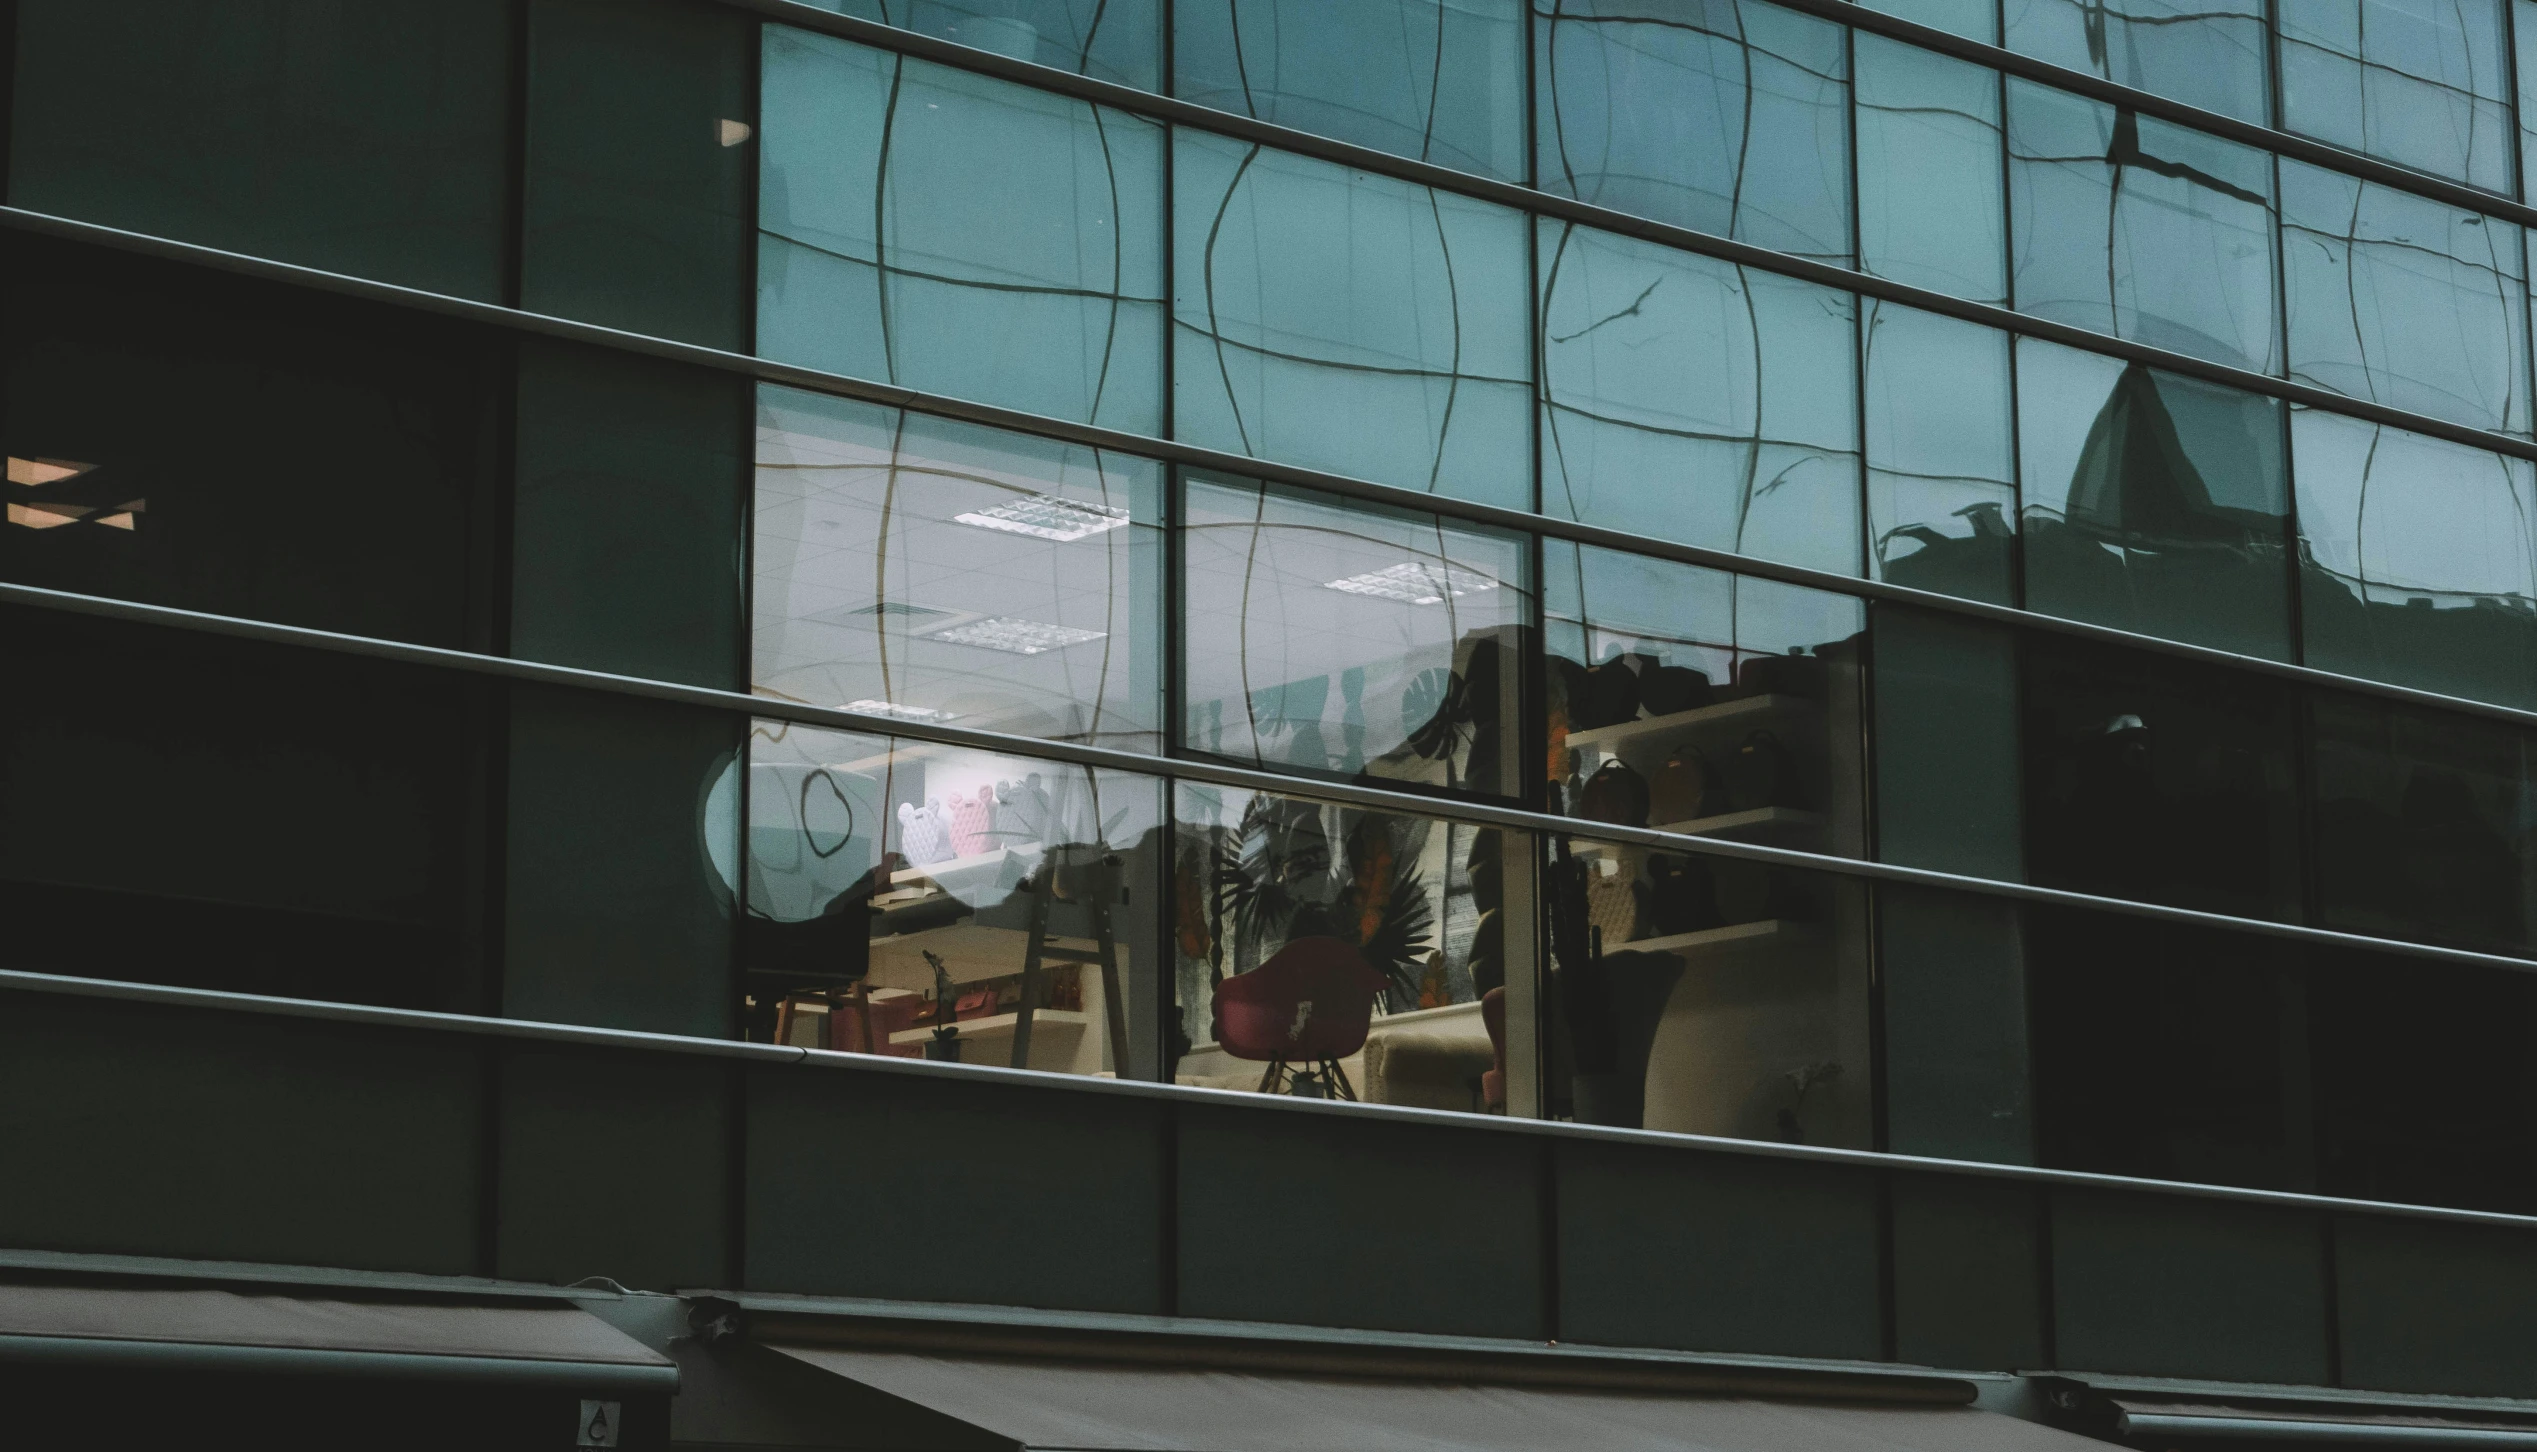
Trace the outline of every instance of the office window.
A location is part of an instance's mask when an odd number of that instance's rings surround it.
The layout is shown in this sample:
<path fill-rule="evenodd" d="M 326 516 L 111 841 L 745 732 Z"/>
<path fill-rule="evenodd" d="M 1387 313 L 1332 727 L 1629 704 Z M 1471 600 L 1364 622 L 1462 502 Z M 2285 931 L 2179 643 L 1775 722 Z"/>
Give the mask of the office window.
<path fill-rule="evenodd" d="M 1868 299 L 1865 310 L 1866 446 L 1871 563 L 1877 579 L 2002 604 L 2013 604 L 2017 508 L 2010 337 L 1999 330 Z"/>
<path fill-rule="evenodd" d="M 8 186 L 11 205 L 488 302 L 504 301 L 512 7 L 501 0 L 386 0 L 316 6 L 289 0 L 235 0 L 213 6 L 162 0 L 106 7 L 80 0 L 26 0 L 18 7 Z"/>
<path fill-rule="evenodd" d="M 2005 0 L 2006 46 L 2037 58 L 2259 125 L 2267 123 L 2266 9 L 2260 0 L 2179 3 L 2175 0 L 2119 0 L 2114 4 L 2092 4 L 2085 0 Z"/>
<path fill-rule="evenodd" d="M 1167 1050 L 1178 1084 L 1471 1112 L 1534 1113 L 1532 952 L 1529 838 L 1495 829 L 1418 816 L 1348 808 L 1292 797 L 1183 783 L 1176 791 L 1174 1018 Z"/>
<path fill-rule="evenodd" d="M 2528 0 L 2513 0 L 2512 11 L 2518 93 L 2520 172 L 2520 198 L 2537 197 L 2537 5 Z"/>
<path fill-rule="evenodd" d="M 2489 190 L 2507 192 L 2512 184 L 2508 60 L 2501 0 L 2282 0 L 2279 16 L 2283 123 L 2294 131 Z"/>
<path fill-rule="evenodd" d="M 1529 606 L 1523 542 L 1506 535 L 1446 525 L 1444 521 L 1243 482 L 1192 479 L 1185 485 L 1183 734 L 1188 747 L 1246 765 L 1497 794 L 1517 790 L 1517 646 Z"/>
<path fill-rule="evenodd" d="M 2537 705 L 2537 487 L 2530 463 L 2320 410 L 2294 407 L 2290 416 L 2300 524 L 2303 661 L 2321 669 L 2522 707 Z"/>
<path fill-rule="evenodd" d="M 1853 38 L 1857 70 L 1858 200 L 1862 271 L 1984 303 L 2005 304 L 2007 296 L 2000 77 L 1988 69 L 1860 32 Z"/>
<path fill-rule="evenodd" d="M 747 843 L 742 1016 L 749 1039 L 818 1049 L 1148 1080 L 1154 1077 L 1160 783 L 1148 778 L 936 745 L 759 721 L 750 736 L 745 793 Z"/>
<path fill-rule="evenodd" d="M 2037 611 L 2278 660 L 2292 657 L 2291 588 L 2280 404 L 2268 398 L 2033 339 L 2016 343 L 2027 605 Z"/>
<path fill-rule="evenodd" d="M 1692 9 L 1642 0 L 1536 0 L 1536 173 L 1542 190 L 1595 204 L 1804 256 L 1845 264 L 1851 259 L 1847 75 L 1842 26 L 1752 0 L 1726 0 Z"/>
<path fill-rule="evenodd" d="M 1998 44 L 1999 18 L 1997 6 L 1984 0 L 1876 0 L 1862 7 L 1894 15 L 1987 44 Z"/>
<path fill-rule="evenodd" d="M 2262 372 L 2277 372 L 2271 159 L 2263 152 L 2022 81 L 2009 82 L 2009 152 L 2015 304 L 2023 312 Z"/>
<path fill-rule="evenodd" d="M 1175 94 L 1197 103 L 1436 164 L 1515 182 L 1524 179 L 1525 56 L 1523 0 L 1182 0 L 1173 7 Z"/>
<path fill-rule="evenodd" d="M 1174 424 L 1177 437 L 1204 446 L 1396 485 L 1520 508 L 1531 503 L 1526 469 L 1530 342 L 1523 307 L 1526 262 L 1522 215 L 1509 209 L 1184 128 L 1175 137 Z"/>
<path fill-rule="evenodd" d="M 1134 750 L 1153 750 L 1161 743 L 1161 468 L 1155 462 L 834 397 L 764 386 L 758 400 L 754 574 L 754 687 L 761 696 Z"/>
<path fill-rule="evenodd" d="M 1544 512 L 1648 535 L 1846 573 L 1858 572 L 1860 549 L 1854 298 L 1848 293 L 1571 224 L 1543 220 L 1539 237 L 1544 372 L 1541 438 Z"/>
<path fill-rule="evenodd" d="M 1150 90 L 1158 90 L 1160 39 L 1156 0 L 804 0 L 818 8 L 907 29 L 1011 58 Z"/>
<path fill-rule="evenodd" d="M 2253 917 L 2294 920 L 2300 916 L 2301 861 L 2293 699 L 2287 687 L 2263 677 L 2031 631 L 2025 642 L 2023 741 L 2029 880 L 2047 886 Z"/>
<path fill-rule="evenodd" d="M 1151 433 L 1160 427 L 1162 128 L 1125 113 L 800 31 L 766 27 L 761 90 L 758 351 L 770 358 L 1068 419 Z"/>
<path fill-rule="evenodd" d="M 2286 159 L 2281 162 L 2289 375 L 2295 380 L 2482 429 L 2528 433 L 2528 302 L 2521 230 L 2511 224 Z"/>

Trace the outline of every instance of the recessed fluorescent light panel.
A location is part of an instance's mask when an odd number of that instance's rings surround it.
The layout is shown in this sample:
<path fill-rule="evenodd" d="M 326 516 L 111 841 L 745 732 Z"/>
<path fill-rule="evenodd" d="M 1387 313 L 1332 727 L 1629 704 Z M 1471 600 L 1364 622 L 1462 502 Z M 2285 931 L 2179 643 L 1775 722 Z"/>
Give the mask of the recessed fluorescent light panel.
<path fill-rule="evenodd" d="M 1041 493 L 1029 495 L 985 510 L 965 512 L 955 516 L 958 522 L 998 531 L 1022 534 L 1056 542 L 1071 542 L 1114 529 L 1130 522 L 1126 508 Z"/>
<path fill-rule="evenodd" d="M 1326 582 L 1325 589 L 1422 605 L 1441 603 L 1445 598 L 1465 596 L 1496 589 L 1498 582 L 1482 574 L 1441 563 L 1418 561 L 1393 565 L 1377 571 Z"/>
<path fill-rule="evenodd" d="M 10 483 L 26 486 L 40 486 L 75 477 L 95 469 L 95 465 L 76 461 L 20 458 L 12 456 L 6 459 L 6 475 Z"/>
<path fill-rule="evenodd" d="M 1104 638 L 1106 632 L 1044 623 L 1010 617 L 989 617 L 955 625 L 936 632 L 929 639 L 1029 656 Z"/>
<path fill-rule="evenodd" d="M 873 699 L 858 699 L 844 704 L 846 710 L 910 721 L 948 721 L 956 718 L 950 713 L 934 709 Z"/>

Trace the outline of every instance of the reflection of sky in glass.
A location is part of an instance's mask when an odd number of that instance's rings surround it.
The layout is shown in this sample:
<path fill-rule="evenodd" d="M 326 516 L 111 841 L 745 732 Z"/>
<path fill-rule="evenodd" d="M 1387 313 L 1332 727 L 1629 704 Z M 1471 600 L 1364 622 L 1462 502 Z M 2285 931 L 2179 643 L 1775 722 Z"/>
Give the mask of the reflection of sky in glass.
<path fill-rule="evenodd" d="M 803 0 L 817 8 L 900 27 L 1021 60 L 1151 90 L 1157 88 L 1159 37 L 1156 0 Z"/>
<path fill-rule="evenodd" d="M 2266 123 L 2266 35 L 2262 0 L 2036 0 L 2006 0 L 2006 47 L 2053 63 L 2256 124 Z"/>
<path fill-rule="evenodd" d="M 2487 189 L 2506 192 L 2511 183 L 2506 54 L 2500 0 L 2282 0 L 2279 15 L 2284 124 L 2288 129 Z"/>
<path fill-rule="evenodd" d="M 1855 38 L 1857 74 L 1858 196 L 1862 271 L 1985 303 L 2006 302 L 2004 206 L 1999 178 L 2001 135 L 1999 78 L 1988 69 L 1860 32 Z"/>
<path fill-rule="evenodd" d="M 2302 535 L 2313 563 L 2340 580 L 2361 587 L 2369 599 L 2398 603 L 2425 596 L 2434 608 L 2464 606 L 2476 597 L 2537 601 L 2537 545 L 2532 544 L 2532 516 L 2537 514 L 2537 481 L 2528 462 L 2319 410 L 2294 410 L 2294 443 Z"/>
<path fill-rule="evenodd" d="M 2016 515 L 2009 338 L 2001 331 L 1890 304 L 1866 303 L 1866 432 L 1872 564 L 1880 579 L 2010 604 L 2009 547 Z"/>

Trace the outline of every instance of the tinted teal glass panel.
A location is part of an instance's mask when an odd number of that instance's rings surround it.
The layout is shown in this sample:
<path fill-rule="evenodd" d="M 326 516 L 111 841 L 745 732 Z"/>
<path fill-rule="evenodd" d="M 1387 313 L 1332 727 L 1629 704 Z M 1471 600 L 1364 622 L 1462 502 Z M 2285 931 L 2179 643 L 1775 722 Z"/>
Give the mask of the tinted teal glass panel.
<path fill-rule="evenodd" d="M 2253 655 L 2288 660 L 2292 651 L 2291 594 L 2279 404 L 2270 399 L 2032 339 L 2017 343 L 2027 605 L 2037 611 Z"/>
<path fill-rule="evenodd" d="M 1180 439 L 1232 452 L 1514 507 L 1530 505 L 1526 461 L 1530 381 L 1523 219 L 1513 210 L 1184 128 L 1175 135 L 1175 428 Z"/>
<path fill-rule="evenodd" d="M 1867 478 L 1872 565 L 1878 579 L 2003 604 L 2013 603 L 2017 503 L 2009 335 L 1997 330 L 1892 304 L 1865 302 Z"/>
<path fill-rule="evenodd" d="M 1978 41 L 1996 44 L 1998 40 L 1999 20 L 1997 5 L 1990 0 L 1869 0 L 1862 7 L 1879 11 Z"/>
<path fill-rule="evenodd" d="M 1159 89 L 1159 30 L 1156 0 L 804 0 L 818 8 L 893 25 L 1009 57 L 1150 90 Z"/>
<path fill-rule="evenodd" d="M 1984 68 L 1862 33 L 1855 36 L 1860 264 L 1868 273 L 1989 304 L 2007 300 L 2000 77 Z"/>
<path fill-rule="evenodd" d="M 2284 125 L 2289 129 L 2487 189 L 2506 192 L 2512 183 L 2509 65 L 2501 0 L 2281 0 L 2279 19 Z"/>
<path fill-rule="evenodd" d="M 1181 0 L 1173 9 L 1175 93 L 1200 104 L 1479 174 L 1521 181 L 1524 168 L 1524 0 Z"/>
<path fill-rule="evenodd" d="M 2520 195 L 2522 199 L 2537 195 L 2537 5 L 2527 0 L 2515 0 L 2512 11 L 2517 76 L 2520 156 Z"/>
<path fill-rule="evenodd" d="M 2512 224 L 2285 159 L 2282 172 L 2289 371 L 2292 379 L 2478 428 L 2525 434 L 2529 427 L 2527 297 L 2522 235 Z"/>
<path fill-rule="evenodd" d="M 2304 663 L 2323 669 L 2520 707 L 2537 705 L 2537 481 L 2530 463 L 2320 410 L 2295 408 L 2291 417 L 2301 536 Z"/>
<path fill-rule="evenodd" d="M 2005 0 L 2005 42 L 2008 48 L 2060 65 L 2246 121 L 2267 123 L 2265 7 L 2261 0 L 2117 0 L 2110 4 L 2078 0 Z"/>
<path fill-rule="evenodd" d="M 207 5 L 165 0 L 107 7 L 87 0 L 29 0 L 18 6 L 8 200 L 18 206 L 484 301 L 503 301 L 512 7 L 501 0 L 387 0 L 325 5 L 249 0 Z"/>
<path fill-rule="evenodd" d="M 1800 255 L 1846 263 L 1850 258 L 1847 74 L 1841 26 L 1767 5 L 1733 0 L 1536 0 L 1536 171 L 1542 189 L 1673 224 L 1729 236 Z"/>
<path fill-rule="evenodd" d="M 765 357 L 1146 433 L 1160 426 L 1162 128 L 1117 111 L 773 25 L 765 30 L 757 347 Z"/>
<path fill-rule="evenodd" d="M 1543 509 L 1552 515 L 1851 574 L 1860 568 L 1860 538 L 1854 304 L 1850 294 L 1637 240 L 1545 220 L 1540 224 L 1545 402 L 1542 417 Z"/>
<path fill-rule="evenodd" d="M 2014 79 L 2007 87 L 2015 307 L 2023 312 L 2262 372 L 2277 371 L 2271 164 L 2266 153 Z"/>

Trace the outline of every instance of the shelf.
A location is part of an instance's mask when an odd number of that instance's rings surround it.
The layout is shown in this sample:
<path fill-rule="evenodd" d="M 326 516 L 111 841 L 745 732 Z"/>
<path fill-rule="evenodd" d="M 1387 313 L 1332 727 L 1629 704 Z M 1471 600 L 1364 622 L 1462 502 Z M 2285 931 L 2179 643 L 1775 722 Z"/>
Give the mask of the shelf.
<path fill-rule="evenodd" d="M 1780 831 L 1819 829 L 1826 825 L 1827 819 L 1823 814 L 1794 808 L 1773 806 L 1723 814 L 1682 822 L 1651 826 L 1648 830 L 1695 836 L 1723 835 L 1761 830 Z M 1579 855 L 1599 854 L 1613 849 L 1614 844 L 1597 841 L 1572 843 L 1572 850 Z M 1580 823 L 1583 830 L 1591 830 L 1593 823 Z"/>
<path fill-rule="evenodd" d="M 1822 936 L 1817 924 L 1787 919 L 1769 919 L 1655 938 L 1635 940 L 1620 944 L 1605 943 L 1605 954 L 1624 952 L 1668 953 L 1688 958 L 1715 951 L 1768 946 L 1814 940 Z"/>
<path fill-rule="evenodd" d="M 1669 715 L 1648 717 L 1570 733 L 1565 739 L 1568 750 L 1593 749 L 1609 754 L 1623 745 L 1651 736 L 1761 724 L 1765 720 L 1801 713 L 1819 713 L 1823 706 L 1810 698 L 1784 694 L 1771 694 L 1735 699 Z"/>
<path fill-rule="evenodd" d="M 894 870 L 891 875 L 892 886 L 928 881 L 939 875 L 957 875 L 1000 864 L 1008 855 L 1018 853 L 1035 861 L 1043 849 L 1039 842 L 1017 842 L 998 846 L 982 853 L 940 860 L 932 863 Z"/>
<path fill-rule="evenodd" d="M 1018 1013 L 1008 1012 L 956 1022 L 957 1040 L 965 1045 L 1009 1045 L 1018 1022 Z M 1091 1015 L 1084 1011 L 1041 1008 L 1034 1013 L 1034 1046 L 1042 1034 L 1055 1031 L 1077 1034 L 1092 1023 Z M 933 1040 L 934 1025 L 924 1026 L 892 1032 L 888 1040 L 893 1045 L 922 1045 Z"/>
<path fill-rule="evenodd" d="M 933 983 L 932 969 L 922 955 L 928 948 L 943 957 L 952 980 L 957 984 L 1021 974 L 1028 944 L 1028 930 L 983 925 L 964 920 L 932 929 L 872 939 L 870 949 L 870 980 L 874 985 L 930 990 Z M 1098 945 L 1090 940 L 1051 935 L 1044 940 L 1044 965 L 1052 967 L 1067 963 L 1098 961 Z M 1123 967 L 1126 954 L 1123 946 L 1120 952 Z"/>

